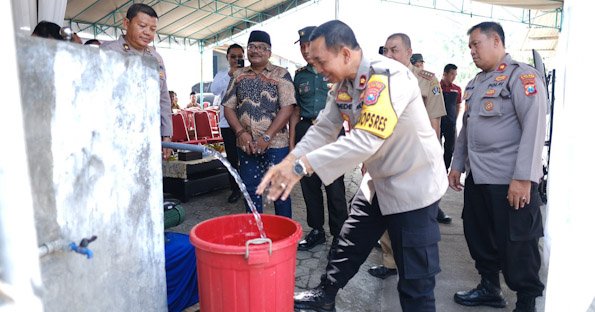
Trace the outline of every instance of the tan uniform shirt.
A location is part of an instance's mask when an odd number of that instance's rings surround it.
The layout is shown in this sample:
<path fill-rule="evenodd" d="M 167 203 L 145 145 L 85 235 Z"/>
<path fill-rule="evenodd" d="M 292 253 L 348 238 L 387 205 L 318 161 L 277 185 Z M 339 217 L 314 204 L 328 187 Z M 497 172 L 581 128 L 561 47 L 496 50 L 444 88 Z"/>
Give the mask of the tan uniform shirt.
<path fill-rule="evenodd" d="M 441 88 L 438 80 L 434 74 L 414 66 L 411 63 L 408 68 L 414 73 L 417 78 L 423 101 L 430 119 L 438 118 L 446 115 L 446 111 Z"/>
<path fill-rule="evenodd" d="M 361 188 L 369 187 L 371 195 L 376 192 L 381 211 L 385 215 L 404 212 L 423 208 L 439 200 L 445 192 L 448 184 L 440 145 L 430 124 L 427 113 L 423 104 L 416 78 L 406 67 L 399 63 L 385 59 L 371 61 L 363 57 L 355 81 L 345 80 L 334 85 L 328 96 L 326 106 L 320 115 L 317 122 L 307 133 L 292 152 L 297 158 L 305 155 L 315 171 L 324 183 L 328 185 L 341 175 L 363 162 L 372 180 Z M 363 123 L 376 125 L 379 130 L 384 128 L 382 112 L 378 118 L 370 118 L 369 123 L 361 117 L 366 116 L 363 105 L 373 105 L 375 94 L 371 89 L 380 90 L 380 97 L 387 92 L 393 109 L 398 119 L 396 125 L 385 139 L 357 127 Z M 388 85 L 368 83 L 372 73 L 388 73 Z M 351 130 L 347 135 L 336 138 L 344 121 L 348 121 Z"/>
<path fill-rule="evenodd" d="M 464 98 L 466 102 L 462 128 L 455 145 L 452 167 L 462 173 L 466 168 L 471 170 L 475 184 L 509 184 L 512 179 L 539 182 L 543 172 L 541 158 L 545 140 L 547 99 L 544 82 L 536 70 L 531 66 L 515 61 L 507 54 L 497 69 L 489 72 L 482 72 L 469 82 L 465 90 Z"/>

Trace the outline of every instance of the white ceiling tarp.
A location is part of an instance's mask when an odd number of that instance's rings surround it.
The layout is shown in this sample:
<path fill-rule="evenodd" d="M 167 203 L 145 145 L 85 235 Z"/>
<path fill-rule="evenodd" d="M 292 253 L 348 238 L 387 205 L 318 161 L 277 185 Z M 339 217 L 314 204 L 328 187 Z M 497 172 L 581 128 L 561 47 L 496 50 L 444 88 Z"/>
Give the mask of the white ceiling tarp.
<path fill-rule="evenodd" d="M 564 1 L 562 0 L 473 0 L 476 2 L 480 2 L 494 5 L 515 7 L 520 8 L 536 10 L 546 10 L 561 9 L 563 5 Z"/>

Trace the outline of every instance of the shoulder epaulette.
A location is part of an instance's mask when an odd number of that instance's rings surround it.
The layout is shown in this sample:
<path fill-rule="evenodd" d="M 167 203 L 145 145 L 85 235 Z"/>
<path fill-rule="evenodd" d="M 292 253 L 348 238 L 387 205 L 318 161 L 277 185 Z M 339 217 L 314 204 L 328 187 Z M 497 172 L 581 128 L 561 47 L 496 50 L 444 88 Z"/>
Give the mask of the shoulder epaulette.
<path fill-rule="evenodd" d="M 423 78 L 428 80 L 432 80 L 435 76 L 434 73 L 425 70 L 421 70 L 419 73 L 419 76 Z"/>
<path fill-rule="evenodd" d="M 297 69 L 296 72 L 296 73 L 306 70 L 306 66 L 304 66 L 302 67 Z"/>

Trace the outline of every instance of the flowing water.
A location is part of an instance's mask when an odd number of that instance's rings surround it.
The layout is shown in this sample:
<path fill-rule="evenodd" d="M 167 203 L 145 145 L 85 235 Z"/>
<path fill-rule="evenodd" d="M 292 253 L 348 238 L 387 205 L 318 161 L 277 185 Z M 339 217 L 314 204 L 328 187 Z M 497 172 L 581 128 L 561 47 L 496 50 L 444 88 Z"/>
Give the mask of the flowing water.
<path fill-rule="evenodd" d="M 236 169 L 232 167 L 228 160 L 220 153 L 208 147 L 205 147 L 205 151 L 203 153 L 204 156 L 212 156 L 219 160 L 224 165 L 235 180 L 239 187 L 255 219 L 259 232 L 261 238 L 266 238 L 263 223 L 261 217 L 256 208 L 249 194 L 245 185 L 241 179 Z M 265 198 L 268 201 L 266 192 L 262 196 L 264 205 Z"/>

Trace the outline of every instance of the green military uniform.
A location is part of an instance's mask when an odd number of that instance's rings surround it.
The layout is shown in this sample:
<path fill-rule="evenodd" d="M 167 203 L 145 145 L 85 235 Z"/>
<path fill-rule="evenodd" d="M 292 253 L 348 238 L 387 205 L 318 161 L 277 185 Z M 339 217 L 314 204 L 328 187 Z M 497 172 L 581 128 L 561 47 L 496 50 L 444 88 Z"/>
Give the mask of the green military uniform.
<path fill-rule="evenodd" d="M 319 114 L 325 107 L 330 84 L 326 80 L 322 75 L 318 74 L 314 67 L 309 64 L 297 70 L 294 78 L 294 82 L 297 104 L 300 111 L 300 120 L 294 129 L 296 133 L 295 138 L 297 144 L 312 125 Z M 300 182 L 307 211 L 307 223 L 313 229 L 324 235 L 323 225 L 325 220 L 324 211 L 324 205 L 322 189 L 322 180 L 315 174 L 310 177 L 304 177 Z M 333 237 L 338 237 L 342 226 L 348 215 L 343 176 L 341 176 L 325 187 L 326 190 L 330 232 Z"/>

